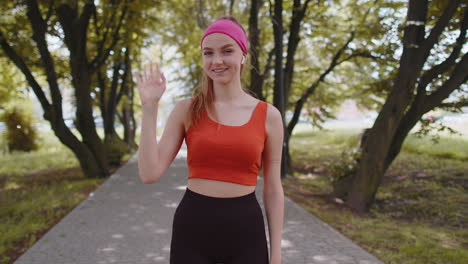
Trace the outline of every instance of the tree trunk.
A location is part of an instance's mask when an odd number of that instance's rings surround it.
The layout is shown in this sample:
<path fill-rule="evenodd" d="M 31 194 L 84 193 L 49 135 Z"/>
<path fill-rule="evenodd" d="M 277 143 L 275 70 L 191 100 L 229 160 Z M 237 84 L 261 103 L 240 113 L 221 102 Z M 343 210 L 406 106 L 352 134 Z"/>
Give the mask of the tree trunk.
<path fill-rule="evenodd" d="M 292 160 L 290 153 L 290 137 L 291 137 L 288 131 L 288 129 L 285 129 L 284 136 L 285 138 L 283 146 L 283 156 L 285 159 L 284 166 L 286 167 L 286 171 L 289 172 L 289 175 L 293 175 L 294 174 Z"/>
<path fill-rule="evenodd" d="M 91 81 L 90 76 L 86 69 L 80 67 L 80 61 L 74 61 L 72 53 L 70 55 L 72 62 L 72 72 L 73 78 L 72 82 L 75 89 L 75 95 L 77 103 L 76 106 L 77 128 L 82 136 L 84 144 L 88 146 L 95 159 L 96 160 L 100 170 L 99 174 L 103 177 L 109 175 L 108 163 L 104 146 L 97 132 L 92 111 L 92 102 L 90 94 Z"/>
<path fill-rule="evenodd" d="M 94 10 L 94 5 L 86 5 L 83 10 L 81 16 L 78 16 L 78 11 L 65 4 L 61 4 L 57 10 L 57 15 L 64 32 L 65 42 L 70 52 L 70 64 L 72 79 L 72 84 L 75 89 L 76 107 L 76 118 L 77 128 L 82 136 L 84 145 L 87 145 L 96 160 L 99 167 L 99 174 L 103 176 L 109 175 L 108 165 L 105 148 L 97 133 L 93 115 L 93 110 L 91 95 L 91 70 L 88 63 L 86 50 L 87 36 L 87 30 L 89 22 L 89 18 Z"/>
<path fill-rule="evenodd" d="M 274 93 L 273 104 L 281 113 L 283 122 L 285 122 L 285 116 L 286 106 L 284 90 L 283 71 L 283 24 L 282 15 L 283 9 L 282 4 L 282 0 L 275 0 L 274 7 L 274 13 L 272 17 L 273 28 L 274 32 L 275 54 L 275 68 Z M 288 172 L 287 169 L 287 156 L 283 146 L 281 168 L 281 178 L 285 178 Z M 282 126 L 285 127 L 285 124 Z"/>
<path fill-rule="evenodd" d="M 263 95 L 263 91 L 262 87 L 263 81 L 263 77 L 260 71 L 259 57 L 260 55 L 260 44 L 259 42 L 260 30 L 258 26 L 258 17 L 260 10 L 261 5 L 262 7 L 263 1 L 261 0 L 252 0 L 251 2 L 249 22 L 249 40 L 251 47 L 251 63 L 252 67 L 250 73 L 250 89 L 256 96 L 260 100 L 265 101 L 265 97 Z"/>
<path fill-rule="evenodd" d="M 287 47 L 287 53 L 286 62 L 284 70 L 284 87 L 285 103 L 289 102 L 289 94 L 293 78 L 295 63 L 295 54 L 300 41 L 301 24 L 308 7 L 309 1 L 311 0 L 306 0 L 302 6 L 300 0 L 293 0 L 292 16 L 291 21 L 289 28 L 289 35 Z"/>
<path fill-rule="evenodd" d="M 93 154 L 87 146 L 78 140 L 65 124 L 63 119 L 55 121 L 48 120 L 51 122 L 53 131 L 59 140 L 72 151 L 79 162 L 80 166 L 83 171 L 84 175 L 88 178 L 104 177 L 105 176 L 102 171 L 95 159 Z"/>
<path fill-rule="evenodd" d="M 127 81 L 123 84 L 126 89 L 122 88 L 125 98 L 122 109 L 122 123 L 124 127 L 124 142 L 126 142 L 130 152 L 138 147 L 135 141 L 136 125 L 136 121 L 134 115 L 133 103 L 134 101 L 134 88 L 132 80 L 132 69 L 130 57 L 131 51 L 129 46 L 126 51 L 125 58 L 125 62 L 127 74 Z"/>
<path fill-rule="evenodd" d="M 368 135 L 361 145 L 362 154 L 349 194 L 348 205 L 360 212 L 368 211 L 374 201 L 377 190 L 386 171 L 399 152 L 404 141 L 409 132 L 425 113 L 436 107 L 467 79 L 468 71 L 468 58 L 466 53 L 455 66 L 455 63 L 461 48 L 456 44 L 452 53 L 446 60 L 421 74 L 425 62 L 433 46 L 438 40 L 440 35 L 455 12 L 460 1 L 456 0 L 449 3 L 426 39 L 424 28 L 426 21 L 428 6 L 428 0 L 410 0 L 407 16 L 407 23 L 404 33 L 403 42 L 404 46 L 399 69 L 393 88 L 389 95 Z M 431 94 L 427 95 L 427 85 L 438 76 L 451 70 L 451 76 Z M 460 36 L 457 40 L 458 44 L 464 43 L 467 20 L 466 9 L 464 18 L 461 22 Z"/>

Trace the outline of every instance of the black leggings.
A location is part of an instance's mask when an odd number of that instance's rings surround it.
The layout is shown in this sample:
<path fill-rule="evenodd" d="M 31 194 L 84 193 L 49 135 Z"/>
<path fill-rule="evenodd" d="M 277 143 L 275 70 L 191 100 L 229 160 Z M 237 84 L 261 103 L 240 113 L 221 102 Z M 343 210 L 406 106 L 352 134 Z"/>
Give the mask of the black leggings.
<path fill-rule="evenodd" d="M 187 189 L 175 212 L 173 224 L 170 254 L 170 264 L 269 264 L 268 250 L 262 211 L 254 192 L 243 196 L 226 198 L 206 196 Z"/>

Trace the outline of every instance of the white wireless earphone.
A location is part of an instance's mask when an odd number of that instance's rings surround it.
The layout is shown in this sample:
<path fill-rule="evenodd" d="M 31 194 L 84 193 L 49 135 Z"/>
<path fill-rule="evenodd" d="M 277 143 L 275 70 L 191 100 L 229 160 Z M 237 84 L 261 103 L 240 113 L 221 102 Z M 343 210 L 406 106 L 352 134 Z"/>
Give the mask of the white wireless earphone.
<path fill-rule="evenodd" d="M 244 64 L 245 62 L 245 56 L 242 56 L 241 64 Z"/>

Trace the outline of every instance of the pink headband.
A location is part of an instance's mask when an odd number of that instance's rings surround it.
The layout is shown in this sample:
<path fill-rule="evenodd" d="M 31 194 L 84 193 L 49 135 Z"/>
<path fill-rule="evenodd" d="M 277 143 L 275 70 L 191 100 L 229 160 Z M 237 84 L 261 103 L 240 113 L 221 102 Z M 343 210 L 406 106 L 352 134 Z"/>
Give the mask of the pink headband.
<path fill-rule="evenodd" d="M 228 19 L 218 19 L 209 25 L 205 31 L 201 40 L 200 46 L 206 36 L 215 33 L 222 33 L 227 35 L 237 42 L 237 43 L 243 51 L 244 55 L 247 54 L 247 47 L 248 43 L 246 35 L 240 26 L 233 21 Z"/>

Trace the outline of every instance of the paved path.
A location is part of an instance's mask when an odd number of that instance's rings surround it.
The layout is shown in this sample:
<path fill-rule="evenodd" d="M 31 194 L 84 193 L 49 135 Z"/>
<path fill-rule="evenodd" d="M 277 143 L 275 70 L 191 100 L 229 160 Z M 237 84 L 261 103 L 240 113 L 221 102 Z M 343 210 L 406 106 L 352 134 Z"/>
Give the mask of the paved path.
<path fill-rule="evenodd" d="M 169 263 L 169 256 L 172 222 L 175 210 L 185 191 L 187 180 L 187 170 L 184 145 L 179 154 L 160 182 L 153 184 L 142 184 L 137 175 L 137 161 L 135 156 L 107 180 L 91 195 L 76 207 L 17 260 L 14 264 L 132 264 Z M 283 264 L 360 264 L 383 263 L 329 226 L 285 197 L 285 215 L 282 248 Z M 262 189 L 262 178 L 259 178 L 256 194 L 263 211 L 267 231 L 267 222 L 261 193 Z"/>

